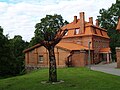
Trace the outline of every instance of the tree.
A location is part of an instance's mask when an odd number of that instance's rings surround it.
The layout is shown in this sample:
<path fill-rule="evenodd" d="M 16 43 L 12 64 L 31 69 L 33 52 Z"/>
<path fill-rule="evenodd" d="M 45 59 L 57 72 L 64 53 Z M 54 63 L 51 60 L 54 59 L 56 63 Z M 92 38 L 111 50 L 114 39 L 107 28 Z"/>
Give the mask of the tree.
<path fill-rule="evenodd" d="M 110 45 L 112 53 L 112 57 L 113 61 L 116 60 L 116 56 L 115 53 L 116 55 L 115 51 L 115 47 L 119 46 L 120 48 L 119 40 L 120 42 L 120 36 L 119 38 L 120 34 L 116 31 L 116 28 L 119 16 L 120 16 L 120 1 L 118 0 L 116 0 L 116 3 L 114 4 L 112 4 L 112 6 L 106 10 L 107 9 L 100 9 L 99 14 L 100 12 L 100 16 L 98 16 L 99 23 L 100 27 L 107 29 L 108 34 L 110 38 Z"/>
<path fill-rule="evenodd" d="M 109 8 L 107 10 L 102 8 L 101 10 L 100 8 L 99 14 L 100 12 L 100 16 L 97 16 L 100 23 L 99 23 L 101 27 L 106 29 L 109 30 L 115 30 L 116 29 L 116 25 L 118 21 L 118 17 L 120 16 L 120 1 L 116 0 L 116 3 L 115 4 L 111 4 L 113 5 Z M 111 35 L 110 33 L 109 35 Z"/>
<path fill-rule="evenodd" d="M 12 76 L 20 74 L 24 68 L 24 54 L 22 53 L 25 48 L 27 47 L 28 43 L 23 41 L 21 36 L 16 36 L 12 39 L 10 39 L 9 41 L 8 36 L 4 36 L 3 34 L 3 30 L 0 26 L 0 76 L 4 77 L 5 75 L 5 77 L 8 76 Z"/>
<path fill-rule="evenodd" d="M 8 37 L 3 35 L 3 30 L 0 26 L 0 76 L 12 75 L 15 73 L 12 71 L 13 67 L 13 63 L 11 62 L 13 62 L 12 57 L 10 51 L 10 46 L 9 42 Z"/>
<path fill-rule="evenodd" d="M 46 30 L 51 31 L 51 34 L 53 32 L 56 33 L 56 30 L 57 30 L 64 25 L 68 24 L 68 22 L 66 20 L 64 21 L 61 15 L 57 15 L 56 13 L 53 17 L 52 15 L 46 15 L 46 17 L 45 18 L 41 19 L 41 22 L 44 22 L 43 24 L 42 23 L 37 23 L 35 27 L 36 29 L 34 33 L 35 33 L 35 36 L 31 40 L 29 45 L 29 47 L 33 46 L 34 45 L 40 42 L 39 40 L 41 39 L 41 37 L 43 37 L 43 36 L 40 37 L 41 34 L 41 32 L 39 32 L 39 28 L 42 28 L 45 31 L 46 28 L 49 28 Z M 40 24 L 42 25 L 40 26 Z M 46 27 L 46 28 L 43 27 Z M 44 26 L 44 25 L 46 25 Z M 51 30 L 51 29 L 53 29 Z M 37 27 L 37 28 L 36 28 Z M 38 28 L 38 29 L 37 28 Z M 55 32 L 54 32 L 55 31 Z"/>
<path fill-rule="evenodd" d="M 9 40 L 11 47 L 11 51 L 14 62 L 14 66 L 15 66 L 14 70 L 16 74 L 19 74 L 23 72 L 23 70 L 25 70 L 24 60 L 24 56 L 23 51 L 26 47 L 27 49 L 28 43 L 29 42 L 25 42 L 25 41 L 21 39 L 23 38 L 19 35 L 16 35 L 15 37 L 14 35 L 14 38 Z"/>
<path fill-rule="evenodd" d="M 22 41 L 22 37 L 18 35 L 14 37 L 15 38 L 9 40 L 8 37 L 9 36 L 4 36 L 3 34 L 3 30 L 0 26 L 0 76 L 12 76 L 20 74 L 24 68 L 24 56 L 23 51 L 28 45 L 28 43 L 23 40 Z"/>
<path fill-rule="evenodd" d="M 55 82 L 57 81 L 57 77 L 56 62 L 54 50 L 55 45 L 60 41 L 67 31 L 68 30 L 64 30 L 60 29 L 63 25 L 65 25 L 67 21 L 64 22 L 62 16 L 60 15 L 54 14 L 56 15 L 51 16 L 53 15 L 46 15 L 46 17 L 41 19 L 41 22 L 36 24 L 35 29 L 36 27 L 35 33 L 35 37 L 32 39 L 36 40 L 33 42 L 38 43 L 39 43 L 47 49 L 49 53 L 49 81 L 51 82 Z"/>

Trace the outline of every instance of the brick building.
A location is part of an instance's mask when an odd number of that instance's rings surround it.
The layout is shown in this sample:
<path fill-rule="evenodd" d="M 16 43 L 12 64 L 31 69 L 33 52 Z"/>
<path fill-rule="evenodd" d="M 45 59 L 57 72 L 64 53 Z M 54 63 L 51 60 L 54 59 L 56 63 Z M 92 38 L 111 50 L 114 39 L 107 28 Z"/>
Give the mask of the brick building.
<path fill-rule="evenodd" d="M 85 17 L 84 12 L 80 12 L 80 17 L 78 20 L 77 16 L 74 16 L 74 18 L 73 22 L 70 23 L 65 26 L 62 27 L 62 30 L 68 29 L 68 31 L 66 34 L 58 44 L 56 45 L 55 50 L 56 61 L 57 67 L 64 67 L 68 65 L 80 67 L 84 67 L 84 66 L 88 65 L 88 52 L 89 48 L 88 47 L 88 43 L 91 42 L 90 47 L 90 56 L 91 58 L 90 63 L 93 64 L 100 63 L 98 62 L 104 61 L 107 63 L 109 63 L 111 59 L 111 54 L 110 50 L 109 45 L 110 38 L 108 37 L 107 32 L 105 29 L 99 27 L 98 24 L 99 23 L 97 19 L 96 21 L 96 25 L 93 25 L 93 19 L 94 18 L 90 17 L 88 22 L 85 21 Z M 36 45 L 25 50 L 24 49 L 25 57 L 25 61 L 26 67 L 48 67 L 49 61 L 48 55 L 48 51 L 42 46 L 39 44 Z"/>
<path fill-rule="evenodd" d="M 116 47 L 116 52 L 117 64 L 117 68 L 120 68 L 120 47 Z M 116 30 L 120 33 L 120 16 L 117 24 Z"/>

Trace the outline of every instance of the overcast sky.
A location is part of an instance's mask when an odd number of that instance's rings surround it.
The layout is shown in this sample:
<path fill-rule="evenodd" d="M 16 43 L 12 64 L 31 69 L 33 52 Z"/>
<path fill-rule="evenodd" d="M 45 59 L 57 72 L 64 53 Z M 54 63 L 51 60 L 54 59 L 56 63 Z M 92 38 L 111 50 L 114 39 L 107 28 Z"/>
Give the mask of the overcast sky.
<path fill-rule="evenodd" d="M 116 0 L 0 0 L 0 25 L 4 30 L 4 35 L 9 34 L 10 38 L 13 38 L 15 34 L 16 35 L 21 35 L 25 41 L 30 41 L 31 39 L 34 35 L 35 28 L 34 27 L 36 23 L 40 21 L 40 19 L 46 16 L 46 14 L 60 14 L 64 17 L 62 18 L 68 21 L 68 22 L 72 22 L 73 20 L 73 18 L 76 14 L 79 18 L 79 12 L 85 12 L 85 20 L 88 21 L 88 18 L 91 17 L 95 20 L 99 14 L 99 10 L 102 8 L 107 9 L 113 4 L 111 3 L 115 3 Z"/>

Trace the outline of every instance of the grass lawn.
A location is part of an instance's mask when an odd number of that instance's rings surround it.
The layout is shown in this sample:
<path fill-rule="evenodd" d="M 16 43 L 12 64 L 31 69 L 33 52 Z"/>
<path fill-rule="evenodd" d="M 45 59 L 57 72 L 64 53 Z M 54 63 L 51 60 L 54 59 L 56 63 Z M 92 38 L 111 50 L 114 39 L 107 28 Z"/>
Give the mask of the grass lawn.
<path fill-rule="evenodd" d="M 48 79 L 48 69 L 45 69 L 37 70 L 22 76 L 20 76 L 4 79 L 0 79 L 0 90 L 120 90 L 120 76 L 116 76 L 96 71 L 93 71 L 86 68 L 61 68 L 63 69 L 58 69 L 58 80 L 62 80 L 65 81 L 59 84 L 55 84 L 55 85 L 49 83 L 45 84 L 42 84 L 41 81 L 49 80 Z"/>

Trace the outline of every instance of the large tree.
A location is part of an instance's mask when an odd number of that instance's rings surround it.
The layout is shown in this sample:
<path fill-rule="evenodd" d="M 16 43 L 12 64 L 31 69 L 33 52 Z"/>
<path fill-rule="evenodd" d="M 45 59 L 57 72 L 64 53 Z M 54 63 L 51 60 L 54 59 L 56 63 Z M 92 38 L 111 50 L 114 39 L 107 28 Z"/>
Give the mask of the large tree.
<path fill-rule="evenodd" d="M 116 56 L 115 53 L 116 55 L 115 51 L 115 47 L 120 47 L 119 40 L 120 42 L 120 34 L 116 31 L 116 27 L 118 20 L 118 19 L 120 15 L 120 1 L 118 0 L 116 0 L 116 3 L 111 5 L 113 6 L 109 7 L 111 8 L 105 9 L 100 9 L 99 13 L 101 14 L 98 16 L 99 24 L 101 27 L 107 29 L 109 37 L 110 37 L 110 45 L 112 53 L 112 57 L 113 61 L 116 60 Z"/>
<path fill-rule="evenodd" d="M 3 76 L 7 77 L 5 76 L 11 76 L 21 74 L 22 70 L 23 72 L 24 66 L 24 57 L 23 50 L 27 47 L 28 43 L 21 39 L 23 38 L 20 36 L 16 36 L 12 39 L 10 39 L 9 41 L 8 36 L 3 35 L 3 30 L 0 26 L 0 76 L 5 77 Z"/>
<path fill-rule="evenodd" d="M 102 8 L 102 10 L 101 8 L 99 12 L 100 14 L 101 15 L 97 16 L 100 23 L 99 23 L 101 27 L 107 29 L 108 30 L 112 30 L 116 29 L 116 25 L 118 21 L 118 17 L 120 16 L 120 1 L 118 0 L 116 0 L 116 3 L 111 5 L 113 6 L 109 7 L 111 8 L 106 9 Z M 112 33 L 108 34 L 111 35 L 111 34 Z"/>
<path fill-rule="evenodd" d="M 54 50 L 55 45 L 60 41 L 67 31 L 68 30 L 63 30 L 60 28 L 68 22 L 66 21 L 64 21 L 61 15 L 54 14 L 56 15 L 46 15 L 46 17 L 41 19 L 40 23 L 37 23 L 35 27 L 36 28 L 35 33 L 35 37 L 33 39 L 34 43 L 40 43 L 42 45 L 48 50 L 49 54 L 49 81 L 51 82 L 55 82 L 57 81 L 57 77 L 56 62 Z"/>
<path fill-rule="evenodd" d="M 13 56 L 12 57 L 14 61 L 15 70 L 14 68 L 14 70 L 16 74 L 20 74 L 25 70 L 24 67 L 24 57 L 23 50 L 27 48 L 28 46 L 28 42 L 26 42 L 21 38 L 23 37 L 19 35 L 15 35 L 17 36 L 13 36 L 15 37 L 9 40 L 11 48 L 10 46 L 11 50 L 11 52 Z"/>
<path fill-rule="evenodd" d="M 3 35 L 3 30 L 0 26 L 0 76 L 13 75 L 14 73 L 14 71 L 12 70 L 14 66 L 13 67 L 13 62 L 12 57 L 10 51 L 10 46 L 9 42 L 8 37 Z"/>

